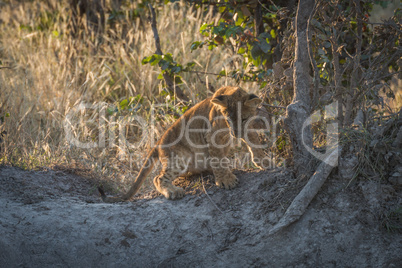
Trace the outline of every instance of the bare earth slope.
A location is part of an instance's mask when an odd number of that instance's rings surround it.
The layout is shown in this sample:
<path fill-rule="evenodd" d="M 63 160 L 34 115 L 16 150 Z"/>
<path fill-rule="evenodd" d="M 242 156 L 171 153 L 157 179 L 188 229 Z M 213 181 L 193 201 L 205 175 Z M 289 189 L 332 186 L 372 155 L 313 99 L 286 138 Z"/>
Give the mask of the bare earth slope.
<path fill-rule="evenodd" d="M 344 182 L 334 178 L 329 179 L 318 196 L 314 200 L 301 220 L 274 236 L 267 236 L 268 231 L 279 219 L 300 187 L 286 170 L 273 170 L 261 172 L 237 172 L 240 182 L 239 187 L 231 191 L 219 189 L 206 180 L 205 185 L 209 196 L 200 191 L 179 201 L 169 201 L 160 196 L 152 199 L 140 199 L 122 204 L 103 204 L 95 192 L 93 182 L 74 175 L 59 171 L 24 171 L 9 167 L 0 167 L 0 267 L 51 267 L 55 266 L 70 267 L 285 267 L 402 267 L 402 233 L 388 233 L 381 225 L 381 216 L 384 210 L 400 206 L 402 198 L 401 190 L 392 186 L 367 181 L 354 183 L 346 189 Z"/>

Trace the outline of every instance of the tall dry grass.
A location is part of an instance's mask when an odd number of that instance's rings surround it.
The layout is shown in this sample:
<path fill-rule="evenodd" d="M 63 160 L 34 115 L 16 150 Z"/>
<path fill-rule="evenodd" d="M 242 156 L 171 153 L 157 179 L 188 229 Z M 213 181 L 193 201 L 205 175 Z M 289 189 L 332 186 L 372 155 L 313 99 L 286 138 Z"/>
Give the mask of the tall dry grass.
<path fill-rule="evenodd" d="M 79 38 L 72 37 L 69 33 L 69 26 L 71 14 L 67 1 L 55 1 L 53 8 L 41 1 L 2 2 L 0 12 L 0 66 L 5 68 L 0 69 L 0 115 L 2 119 L 0 131 L 6 132 L 1 143 L 0 164 L 18 166 L 25 169 L 51 167 L 55 165 L 73 168 L 84 168 L 100 176 L 112 178 L 118 182 L 131 181 L 136 169 L 127 157 L 122 157 L 123 145 L 107 140 L 105 147 L 87 149 L 77 147 L 68 142 L 64 128 L 66 116 L 80 103 L 94 104 L 99 103 L 115 104 L 124 99 L 139 95 L 143 96 L 143 112 L 146 114 L 152 104 L 167 103 L 166 96 L 161 95 L 162 85 L 157 76 L 159 71 L 156 66 L 142 65 L 140 60 L 154 53 L 154 40 L 150 26 L 139 19 L 130 20 L 127 12 L 112 24 L 106 24 L 104 34 L 98 36 L 82 27 Z M 171 52 L 177 61 L 184 64 L 194 60 L 197 65 L 197 70 L 217 73 L 230 64 L 233 54 L 229 51 L 216 49 L 214 54 L 204 48 L 190 53 L 191 43 L 202 38 L 198 31 L 203 21 L 210 21 L 214 19 L 212 12 L 204 13 L 199 9 L 192 12 L 184 3 L 175 3 L 160 7 L 158 14 L 158 28 L 164 53 Z M 81 123 L 70 127 L 76 139 L 96 141 L 99 134 L 99 111 L 86 112 Z M 194 103 L 207 96 L 207 89 L 196 74 L 184 73 L 182 88 Z M 174 120 L 170 117 L 162 116 L 155 138 Z M 214 76 L 201 75 L 202 80 L 206 80 L 217 87 L 228 82 L 223 79 L 217 82 Z M 131 155 L 144 155 L 147 149 L 145 145 L 136 151 L 130 151 Z M 117 131 L 119 122 L 117 119 L 107 133 Z M 135 8 L 136 4 L 134 0 L 126 9 Z M 106 135 L 108 139 L 116 138 L 111 135 Z"/>

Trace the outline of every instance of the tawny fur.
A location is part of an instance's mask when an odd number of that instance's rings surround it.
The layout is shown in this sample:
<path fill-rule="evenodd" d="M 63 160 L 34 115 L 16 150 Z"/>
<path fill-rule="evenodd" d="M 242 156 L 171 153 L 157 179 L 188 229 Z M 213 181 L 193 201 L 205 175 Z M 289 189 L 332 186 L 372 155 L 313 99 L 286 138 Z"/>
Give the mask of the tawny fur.
<path fill-rule="evenodd" d="M 205 171 L 212 171 L 215 177 L 216 185 L 223 188 L 230 189 L 236 186 L 238 181 L 229 166 L 218 166 L 211 164 L 210 159 L 221 159 L 226 157 L 231 146 L 229 140 L 233 135 L 237 138 L 243 138 L 244 134 L 241 130 L 248 119 L 256 115 L 257 106 L 261 103 L 260 99 L 240 88 L 227 86 L 221 88 L 210 98 L 204 100 L 188 110 L 165 132 L 156 145 L 149 153 L 147 158 L 129 191 L 121 197 L 107 197 L 101 188 L 99 190 L 103 200 L 110 203 L 126 201 L 133 197 L 138 191 L 149 173 L 151 172 L 156 160 L 161 161 L 162 169 L 159 175 L 154 178 L 154 184 L 157 190 L 168 199 L 178 199 L 184 197 L 184 190 L 173 185 L 172 181 L 176 178 L 191 173 L 199 173 Z M 253 158 L 263 158 L 263 153 L 261 149 L 255 149 L 248 146 Z M 248 140 L 254 144 L 258 144 L 258 137 L 256 133 L 248 133 Z M 185 128 L 191 130 L 186 136 Z M 238 127 L 239 121 L 242 126 Z"/>

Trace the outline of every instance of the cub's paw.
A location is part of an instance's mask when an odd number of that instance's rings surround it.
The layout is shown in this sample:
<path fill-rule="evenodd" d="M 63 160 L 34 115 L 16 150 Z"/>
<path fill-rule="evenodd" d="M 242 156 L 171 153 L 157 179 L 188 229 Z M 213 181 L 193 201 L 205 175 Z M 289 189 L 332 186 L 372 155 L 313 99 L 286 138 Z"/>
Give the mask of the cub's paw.
<path fill-rule="evenodd" d="M 165 199 L 174 200 L 175 200 L 183 198 L 185 194 L 184 190 L 182 188 L 178 187 L 172 185 L 171 187 L 163 189 L 161 193 L 167 198 Z"/>
<path fill-rule="evenodd" d="M 235 175 L 231 173 L 227 173 L 221 177 L 216 177 L 215 180 L 216 185 L 222 188 L 229 189 L 235 188 L 238 183 L 238 180 L 236 176 Z"/>

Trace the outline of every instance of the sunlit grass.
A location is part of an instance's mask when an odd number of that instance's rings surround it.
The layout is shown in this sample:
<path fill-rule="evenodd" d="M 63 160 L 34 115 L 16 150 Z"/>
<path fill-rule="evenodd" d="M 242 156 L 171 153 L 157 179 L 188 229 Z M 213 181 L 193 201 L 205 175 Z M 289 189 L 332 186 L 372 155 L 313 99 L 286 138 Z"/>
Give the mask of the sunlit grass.
<path fill-rule="evenodd" d="M 105 32 L 101 37 L 82 28 L 78 38 L 73 38 L 69 32 L 69 20 L 71 13 L 66 2 L 56 2 L 54 9 L 41 2 L 22 1 L 3 4 L 0 10 L 0 66 L 9 68 L 0 68 L 0 115 L 2 119 L 1 130 L 6 132 L 1 143 L 1 153 L 0 164 L 13 165 L 28 169 L 32 169 L 60 165 L 67 167 L 82 167 L 87 168 L 103 177 L 113 178 L 117 182 L 131 182 L 137 170 L 127 157 L 120 155 L 124 150 L 120 144 L 107 139 L 104 147 L 88 149 L 79 148 L 67 142 L 64 127 L 66 116 L 80 103 L 94 104 L 103 103 L 113 106 L 130 97 L 143 96 L 143 109 L 138 112 L 145 116 L 151 104 L 165 103 L 169 102 L 173 105 L 180 105 L 176 101 L 166 99 L 166 95 L 162 94 L 162 83 L 157 79 L 158 67 L 140 64 L 143 58 L 153 54 L 155 49 L 152 31 L 146 21 L 141 24 L 139 19 L 131 20 L 126 16 L 111 24 L 107 24 Z M 212 13 L 202 13 L 200 9 L 193 11 L 181 3 L 167 5 L 159 9 L 158 18 L 158 26 L 163 52 L 172 54 L 177 61 L 183 64 L 192 61 L 196 62 L 196 70 L 214 73 L 219 73 L 233 55 L 230 51 L 216 49 L 214 54 L 204 48 L 190 53 L 191 43 L 202 38 L 198 31 L 202 21 L 214 19 Z M 200 80 L 208 81 L 218 87 L 228 82 L 223 79 L 216 83 L 216 76 L 184 73 L 182 88 L 194 104 L 208 95 L 206 87 Z M 86 112 L 87 121 L 83 124 L 75 126 L 73 135 L 82 141 L 89 139 L 97 141 L 99 117 L 99 111 Z M 155 139 L 175 120 L 173 116 L 164 116 L 155 130 Z M 130 151 L 131 155 L 143 156 L 150 145 L 144 144 L 140 149 Z M 118 120 L 115 120 L 115 128 L 108 129 L 118 135 Z M 125 8 L 135 8 L 134 3 Z M 120 111 L 118 116 L 125 116 L 124 112 Z M 135 133 L 136 129 L 126 131 Z"/>

